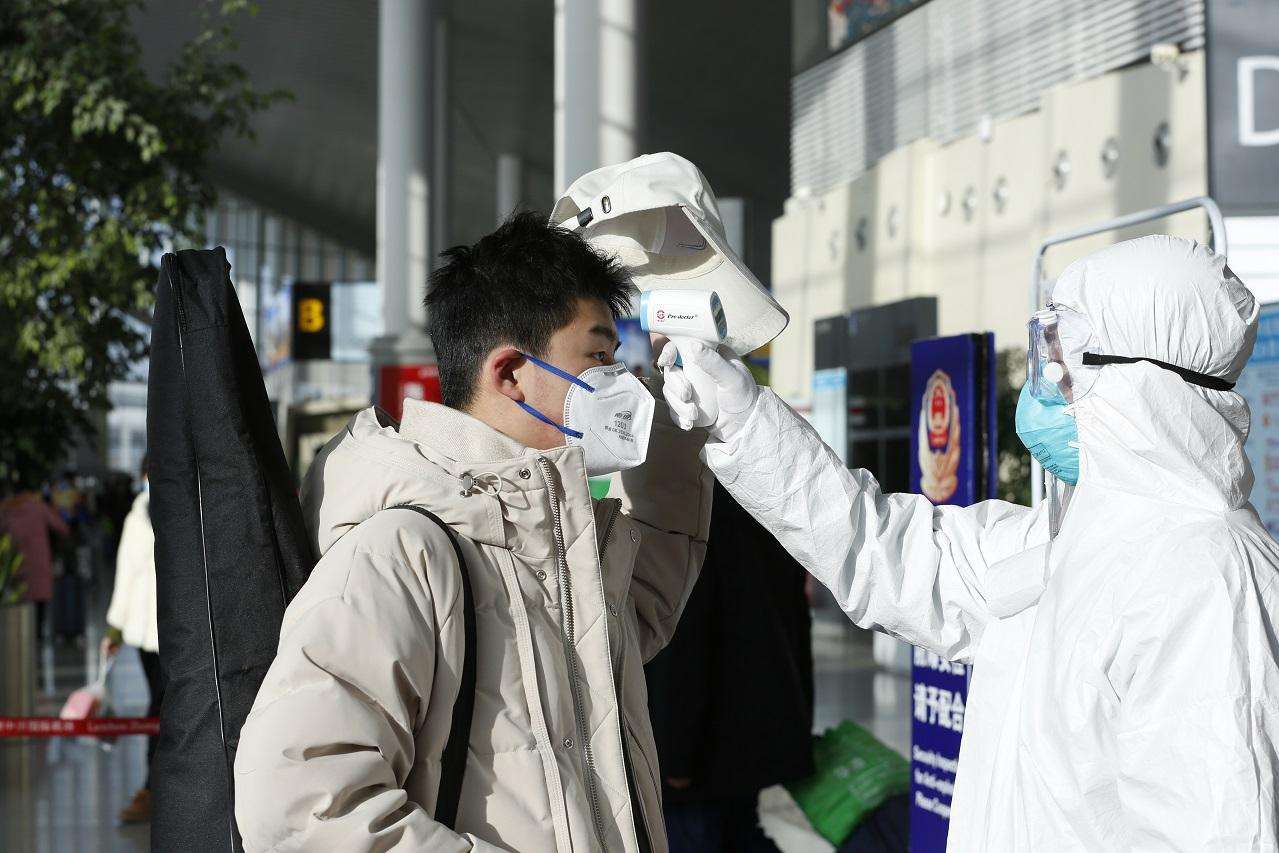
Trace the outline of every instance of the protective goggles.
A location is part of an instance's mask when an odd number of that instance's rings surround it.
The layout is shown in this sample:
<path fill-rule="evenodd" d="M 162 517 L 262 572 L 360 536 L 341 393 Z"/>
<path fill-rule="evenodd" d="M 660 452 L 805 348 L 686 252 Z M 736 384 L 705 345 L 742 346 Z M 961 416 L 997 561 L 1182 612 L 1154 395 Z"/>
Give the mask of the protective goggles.
<path fill-rule="evenodd" d="M 1100 367 L 1085 364 L 1084 354 L 1099 349 L 1091 324 L 1085 316 L 1073 311 L 1050 306 L 1032 315 L 1029 325 L 1028 382 L 1032 395 L 1044 403 L 1060 402 L 1073 403 L 1090 392 Z"/>
<path fill-rule="evenodd" d="M 1102 367 L 1109 364 L 1132 364 L 1144 361 L 1176 374 L 1189 383 L 1213 390 L 1230 391 L 1235 383 L 1152 358 L 1099 354 L 1100 348 L 1091 324 L 1085 316 L 1075 311 L 1050 305 L 1045 309 L 1035 313 L 1029 323 L 1028 382 L 1032 395 L 1042 402 L 1074 404 L 1090 392 Z"/>

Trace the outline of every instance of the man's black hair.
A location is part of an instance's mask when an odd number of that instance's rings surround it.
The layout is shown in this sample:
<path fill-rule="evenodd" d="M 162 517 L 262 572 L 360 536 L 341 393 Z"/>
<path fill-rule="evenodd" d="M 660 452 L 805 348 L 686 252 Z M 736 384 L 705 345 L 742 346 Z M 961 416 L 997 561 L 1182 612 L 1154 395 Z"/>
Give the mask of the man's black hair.
<path fill-rule="evenodd" d="M 499 345 L 511 345 L 535 356 L 544 356 L 553 334 L 573 320 L 579 299 L 598 300 L 606 304 L 616 320 L 628 308 L 633 287 L 628 271 L 616 261 L 593 250 L 579 234 L 549 224 L 545 215 L 530 211 L 514 213 L 495 231 L 471 246 L 458 246 L 441 253 L 446 262 L 431 274 L 427 298 L 428 330 L 437 354 L 444 403 L 455 409 L 471 404 L 479 372 L 487 355 Z"/>

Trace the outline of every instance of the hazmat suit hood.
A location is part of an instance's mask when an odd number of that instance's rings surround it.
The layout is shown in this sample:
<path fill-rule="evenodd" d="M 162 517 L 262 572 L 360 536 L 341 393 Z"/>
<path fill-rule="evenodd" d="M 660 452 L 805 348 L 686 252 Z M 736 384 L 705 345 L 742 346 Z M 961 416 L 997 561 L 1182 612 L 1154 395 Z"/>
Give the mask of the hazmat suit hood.
<path fill-rule="evenodd" d="M 1089 255 L 1065 269 L 1050 294 L 1053 305 L 1082 313 L 1091 322 L 1099 354 L 1154 359 L 1234 383 L 1239 378 L 1255 344 L 1259 310 L 1255 297 L 1227 266 L 1225 258 L 1194 241 L 1162 235 L 1127 241 Z M 1205 389 L 1149 362 L 1102 366 L 1091 391 L 1071 407 L 1078 423 L 1081 464 L 1080 486 L 1098 486 L 1222 511 L 1241 507 L 1248 499 L 1254 478 L 1243 448 L 1249 428 L 1248 404 L 1236 392 Z"/>

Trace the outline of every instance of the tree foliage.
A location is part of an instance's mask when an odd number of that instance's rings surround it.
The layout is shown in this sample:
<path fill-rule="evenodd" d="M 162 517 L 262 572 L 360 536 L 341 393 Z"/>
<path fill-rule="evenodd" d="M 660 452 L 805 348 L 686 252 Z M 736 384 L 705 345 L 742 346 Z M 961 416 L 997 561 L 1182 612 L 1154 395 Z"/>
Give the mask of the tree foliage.
<path fill-rule="evenodd" d="M 999 474 L 999 498 L 1028 506 L 1031 500 L 1031 461 L 1029 453 L 1015 431 L 1015 415 L 1018 398 L 1026 378 L 1026 358 L 1024 349 L 1010 348 L 999 352 L 997 356 L 997 439 Z"/>
<path fill-rule="evenodd" d="M 197 34 L 160 73 L 148 73 L 131 17 L 144 11 L 142 0 L 6 0 L 0 4 L 0 481 L 37 481 L 59 464 L 76 438 L 90 428 L 89 413 L 106 407 L 108 383 L 123 377 L 145 352 L 146 326 L 159 254 L 174 245 L 200 241 L 201 213 L 216 201 L 207 171 L 210 155 L 227 136 L 251 136 L 250 118 L 281 94 L 257 92 L 232 56 L 232 17 L 253 10 L 248 0 L 203 4 Z"/>

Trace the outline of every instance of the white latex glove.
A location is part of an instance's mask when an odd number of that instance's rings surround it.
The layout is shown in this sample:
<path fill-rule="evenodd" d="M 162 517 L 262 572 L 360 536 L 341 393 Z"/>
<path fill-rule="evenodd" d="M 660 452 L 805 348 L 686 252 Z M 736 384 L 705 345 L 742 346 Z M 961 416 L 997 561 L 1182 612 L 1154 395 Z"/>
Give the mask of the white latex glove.
<path fill-rule="evenodd" d="M 669 343 L 663 349 L 657 363 L 664 376 L 663 393 L 677 425 L 687 431 L 708 410 L 699 399 L 695 388 L 675 363 L 677 354 L 683 362 L 699 368 L 711 377 L 715 384 L 718 413 L 714 422 L 708 429 L 712 439 L 723 442 L 730 442 L 744 426 L 759 394 L 759 388 L 748 367 L 737 357 L 726 358 L 716 350 L 699 341 L 686 339 L 677 344 Z"/>

